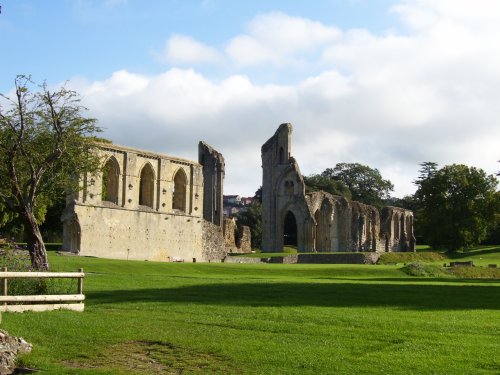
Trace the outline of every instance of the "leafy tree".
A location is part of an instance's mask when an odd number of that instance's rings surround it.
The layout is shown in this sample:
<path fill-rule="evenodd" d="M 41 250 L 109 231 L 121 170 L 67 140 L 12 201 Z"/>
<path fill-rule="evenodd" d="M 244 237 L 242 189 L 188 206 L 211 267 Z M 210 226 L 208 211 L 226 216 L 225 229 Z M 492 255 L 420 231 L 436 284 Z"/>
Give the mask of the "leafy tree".
<path fill-rule="evenodd" d="M 262 239 L 262 211 L 261 198 L 262 186 L 256 192 L 253 198 L 252 202 L 249 206 L 247 210 L 241 211 L 237 214 L 237 219 L 238 225 L 244 225 L 249 227 L 251 232 L 251 244 L 252 248 L 260 248 Z"/>
<path fill-rule="evenodd" d="M 326 169 L 321 175 L 344 184 L 349 190 L 352 196 L 352 199 L 367 204 L 382 207 L 384 199 L 389 198 L 390 192 L 394 190 L 394 187 L 390 180 L 383 179 L 378 169 L 374 169 L 368 166 L 357 163 L 338 163 L 335 167 Z"/>
<path fill-rule="evenodd" d="M 330 194 L 342 196 L 351 199 L 351 193 L 348 188 L 343 182 L 324 176 L 321 174 L 314 174 L 303 178 L 306 186 L 306 193 L 311 192 L 318 191 L 322 191 L 330 193 Z"/>
<path fill-rule="evenodd" d="M 402 208 L 407 209 L 412 211 L 416 211 L 418 207 L 418 203 L 415 199 L 414 195 L 407 195 L 402 198 L 392 197 L 390 197 L 384 200 L 384 205 L 387 206 L 393 206 Z"/>
<path fill-rule="evenodd" d="M 69 189 L 78 190 L 78 176 L 85 172 L 95 173 L 99 167 L 99 160 L 95 150 L 94 134 L 99 131 L 95 119 L 83 117 L 81 113 L 86 109 L 80 105 L 79 94 L 64 87 L 52 91 L 44 84 L 36 86 L 29 76 L 18 76 L 15 80 L 15 97 L 2 96 L 8 106 L 7 110 L 0 106 L 0 175 L 4 177 L 0 181 L 0 201 L 19 217 L 23 224 L 33 269 L 41 270 L 49 268 L 45 246 L 40 231 L 39 225 L 44 219 L 47 207 L 53 203 L 58 192 Z"/>
<path fill-rule="evenodd" d="M 481 242 L 496 223 L 495 218 L 499 211 L 500 198 L 496 192 L 497 180 L 493 175 L 488 175 L 481 169 L 455 164 L 444 167 L 438 170 L 435 163 L 423 163 L 420 176 L 415 182 L 418 187 L 415 197 L 419 207 L 416 215 L 417 219 L 415 223 L 417 231 L 421 233 L 429 244 L 434 247 L 443 247 L 451 251 L 469 247 Z"/>

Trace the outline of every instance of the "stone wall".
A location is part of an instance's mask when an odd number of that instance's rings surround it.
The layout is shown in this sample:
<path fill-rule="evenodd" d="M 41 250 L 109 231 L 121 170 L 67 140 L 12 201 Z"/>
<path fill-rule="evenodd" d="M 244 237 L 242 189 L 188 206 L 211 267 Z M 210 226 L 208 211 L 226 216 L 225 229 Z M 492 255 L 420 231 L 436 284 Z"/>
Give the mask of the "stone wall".
<path fill-rule="evenodd" d="M 246 226 L 239 226 L 238 229 L 237 236 L 237 240 L 236 244 L 238 248 L 240 253 L 249 253 L 252 251 L 251 242 L 251 232 L 250 227 Z"/>
<path fill-rule="evenodd" d="M 213 256 L 215 249 L 204 250 L 204 244 L 220 244 L 219 252 L 225 252 L 222 236 L 222 188 L 224 172 L 223 156 L 201 141 L 199 148 L 202 164 L 188 160 L 110 144 L 99 145 L 103 163 L 102 172 L 95 175 L 84 175 L 81 179 L 81 190 L 69 199 L 62 217 L 63 225 L 63 250 L 70 251 L 81 255 L 111 258 L 162 261 L 205 261 L 224 258 L 218 254 Z M 203 224 L 205 214 L 219 230 L 221 241 L 209 240 L 213 235 L 213 229 L 205 237 L 203 231 L 207 228 Z M 211 214 L 205 212 L 205 191 L 210 194 Z M 207 168 L 215 171 L 205 174 Z"/>
<path fill-rule="evenodd" d="M 117 207 L 113 208 L 84 205 L 75 205 L 73 214 L 78 218 L 80 233 L 80 249 L 78 255 L 133 260 L 168 261 L 178 260 L 189 261 L 195 258 L 199 261 L 203 261 L 202 246 L 202 218 L 180 213 L 165 213 L 136 210 L 129 210 Z"/>
<path fill-rule="evenodd" d="M 224 223 L 223 228 L 224 242 L 226 250 L 230 253 L 235 253 L 239 252 L 237 248 L 236 242 L 237 232 L 237 225 L 235 219 L 231 218 L 226 218 L 225 216 L 223 223 Z"/>
<path fill-rule="evenodd" d="M 203 221 L 202 226 L 202 237 L 203 259 L 204 261 L 213 262 L 223 262 L 227 254 L 225 247 L 225 242 L 223 234 L 223 231 L 221 227 L 207 221 Z"/>
<path fill-rule="evenodd" d="M 380 255 L 379 253 L 341 253 L 337 254 L 293 254 L 281 257 L 255 258 L 230 256 L 226 257 L 225 262 L 232 263 L 267 263 L 290 264 L 371 264 L 376 264 Z"/>
<path fill-rule="evenodd" d="M 227 252 L 232 253 L 251 253 L 251 234 L 249 226 L 238 226 L 234 218 L 226 218 L 225 216 L 224 220 L 223 231 L 225 247 Z"/>

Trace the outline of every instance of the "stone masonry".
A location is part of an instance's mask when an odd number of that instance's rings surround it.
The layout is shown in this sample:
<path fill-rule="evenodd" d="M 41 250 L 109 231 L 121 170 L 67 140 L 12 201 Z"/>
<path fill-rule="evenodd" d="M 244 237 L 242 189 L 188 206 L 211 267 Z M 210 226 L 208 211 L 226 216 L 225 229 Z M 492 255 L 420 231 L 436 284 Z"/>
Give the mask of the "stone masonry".
<path fill-rule="evenodd" d="M 81 190 L 68 199 L 67 206 L 63 215 L 63 249 L 80 255 L 122 259 L 166 261 L 220 261 L 224 256 L 224 241 L 222 235 L 222 201 L 224 174 L 224 157 L 207 144 L 199 142 L 199 162 L 110 144 L 99 144 L 99 151 L 103 161 L 102 172 L 95 176 L 86 175 L 81 177 Z"/>

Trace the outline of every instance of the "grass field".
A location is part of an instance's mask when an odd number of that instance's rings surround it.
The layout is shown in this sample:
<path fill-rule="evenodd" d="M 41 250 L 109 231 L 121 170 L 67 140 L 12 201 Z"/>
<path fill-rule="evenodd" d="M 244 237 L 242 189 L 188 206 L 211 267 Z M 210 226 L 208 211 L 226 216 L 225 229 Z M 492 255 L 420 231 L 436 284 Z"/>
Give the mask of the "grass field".
<path fill-rule="evenodd" d="M 33 353 L 22 358 L 24 366 L 40 369 L 43 374 L 371 374 L 500 374 L 500 280 L 410 277 L 401 271 L 401 265 L 206 264 L 159 263 L 58 256 L 51 252 L 52 270 L 76 270 L 82 266 L 86 273 L 84 289 L 87 299 L 85 313 L 57 311 L 44 313 L 4 314 L 1 328 L 34 343 Z M 488 263 L 500 263 L 500 247 L 479 249 L 461 258 Z"/>

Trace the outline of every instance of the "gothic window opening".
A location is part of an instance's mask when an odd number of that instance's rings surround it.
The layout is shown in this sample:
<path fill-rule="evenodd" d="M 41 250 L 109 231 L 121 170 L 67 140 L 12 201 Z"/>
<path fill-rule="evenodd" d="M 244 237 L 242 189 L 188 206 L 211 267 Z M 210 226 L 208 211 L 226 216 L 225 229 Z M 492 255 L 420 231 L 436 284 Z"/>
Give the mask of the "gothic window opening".
<path fill-rule="evenodd" d="M 284 240 L 283 242 L 285 246 L 297 246 L 298 242 L 297 241 L 297 225 L 295 215 L 290 211 L 288 211 L 285 217 L 284 222 Z"/>
<path fill-rule="evenodd" d="M 102 183 L 102 190 L 101 194 L 102 200 L 118 204 L 119 178 L 119 167 L 118 163 L 114 157 L 111 157 L 105 164 L 103 168 Z"/>
<path fill-rule="evenodd" d="M 286 195 L 290 196 L 294 194 L 294 185 L 293 181 L 285 181 L 284 185 L 285 195 Z"/>
<path fill-rule="evenodd" d="M 154 196 L 154 171 L 151 165 L 148 163 L 142 168 L 140 176 L 139 202 L 139 205 L 147 206 L 148 207 L 153 208 Z"/>
<path fill-rule="evenodd" d="M 393 218 L 394 238 L 396 240 L 398 240 L 400 236 L 400 222 L 399 217 L 396 213 Z"/>
<path fill-rule="evenodd" d="M 174 185 L 173 198 L 172 209 L 179 210 L 185 212 L 186 210 L 186 191 L 187 179 L 185 174 L 183 170 L 179 169 L 175 175 L 174 180 Z"/>

